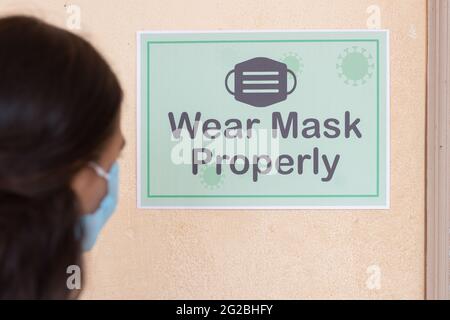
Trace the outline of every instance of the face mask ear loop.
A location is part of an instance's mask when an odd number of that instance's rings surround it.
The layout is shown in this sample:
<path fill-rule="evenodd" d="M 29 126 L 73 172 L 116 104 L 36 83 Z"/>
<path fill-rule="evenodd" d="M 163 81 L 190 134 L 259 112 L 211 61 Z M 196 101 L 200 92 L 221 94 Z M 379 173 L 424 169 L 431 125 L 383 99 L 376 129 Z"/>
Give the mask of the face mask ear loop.
<path fill-rule="evenodd" d="M 103 178 L 107 181 L 109 181 L 110 178 L 108 173 L 99 165 L 96 163 L 92 161 L 90 161 L 89 164 L 90 167 L 95 171 L 98 176 Z"/>
<path fill-rule="evenodd" d="M 229 76 L 235 72 L 234 68 L 233 70 L 229 71 L 227 75 L 226 76 L 225 81 L 225 85 L 226 89 L 230 94 L 234 96 L 234 92 L 232 92 L 228 85 L 228 78 L 231 77 Z"/>
<path fill-rule="evenodd" d="M 292 73 L 292 71 L 288 69 L 287 72 L 291 74 L 294 80 L 294 84 L 292 89 L 287 92 L 287 95 L 291 94 L 296 89 L 297 83 L 297 78 L 294 73 L 293 71 Z"/>

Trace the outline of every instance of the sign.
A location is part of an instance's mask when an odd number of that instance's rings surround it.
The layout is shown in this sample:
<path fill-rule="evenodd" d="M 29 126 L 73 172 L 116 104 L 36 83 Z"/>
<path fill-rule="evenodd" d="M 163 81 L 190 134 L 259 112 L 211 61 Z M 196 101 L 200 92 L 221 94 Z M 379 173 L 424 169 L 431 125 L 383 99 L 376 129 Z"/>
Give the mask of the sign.
<path fill-rule="evenodd" d="M 389 130 L 388 31 L 288 31 L 284 32 L 228 32 L 172 33 L 142 32 L 138 35 L 138 205 L 147 208 L 389 208 Z"/>

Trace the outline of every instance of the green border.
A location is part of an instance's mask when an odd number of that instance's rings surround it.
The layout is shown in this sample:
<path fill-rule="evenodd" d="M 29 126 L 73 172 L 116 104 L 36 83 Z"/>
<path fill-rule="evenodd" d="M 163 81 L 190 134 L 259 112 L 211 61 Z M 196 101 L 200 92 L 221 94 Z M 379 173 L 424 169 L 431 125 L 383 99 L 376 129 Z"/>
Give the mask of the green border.
<path fill-rule="evenodd" d="M 379 188 L 380 184 L 379 169 L 379 117 L 380 110 L 379 106 L 380 102 L 379 63 L 379 39 L 336 39 L 332 40 L 324 39 L 316 39 L 314 40 L 215 40 L 193 41 L 147 41 L 147 81 L 146 85 L 147 89 L 147 160 L 147 198 L 372 198 L 379 197 Z M 150 67 L 150 44 L 186 44 L 231 43 L 268 43 L 266 42 L 277 43 L 313 42 L 376 42 L 377 50 L 377 131 L 377 159 L 376 163 L 377 177 L 377 191 L 375 195 L 370 194 L 366 195 L 317 195 L 305 195 L 307 194 L 299 195 L 151 195 L 150 192 L 150 110 L 150 83 L 149 79 Z"/>

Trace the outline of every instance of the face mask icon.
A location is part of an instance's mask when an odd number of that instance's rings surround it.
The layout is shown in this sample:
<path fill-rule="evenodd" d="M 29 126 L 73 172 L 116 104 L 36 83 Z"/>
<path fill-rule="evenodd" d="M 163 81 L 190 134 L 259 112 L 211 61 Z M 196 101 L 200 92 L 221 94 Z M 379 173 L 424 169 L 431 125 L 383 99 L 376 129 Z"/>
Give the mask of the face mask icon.
<path fill-rule="evenodd" d="M 235 65 L 234 69 L 227 74 L 225 80 L 225 86 L 227 91 L 235 97 L 235 100 L 257 107 L 266 107 L 279 102 L 286 100 L 287 96 L 295 90 L 297 84 L 297 80 L 295 75 L 292 71 L 288 69 L 286 64 L 264 57 L 258 57 L 240 63 Z M 228 82 L 229 78 L 234 72 L 234 93 L 229 87 Z M 288 74 L 292 75 L 294 82 L 293 86 L 288 92 Z"/>

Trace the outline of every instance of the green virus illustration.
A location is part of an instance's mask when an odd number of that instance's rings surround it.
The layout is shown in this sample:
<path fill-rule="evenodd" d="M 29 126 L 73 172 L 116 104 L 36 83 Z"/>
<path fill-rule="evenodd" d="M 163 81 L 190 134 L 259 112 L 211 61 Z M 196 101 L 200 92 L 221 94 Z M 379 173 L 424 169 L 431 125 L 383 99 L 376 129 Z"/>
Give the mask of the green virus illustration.
<path fill-rule="evenodd" d="M 281 62 L 287 65 L 288 70 L 289 69 L 297 75 L 299 75 L 303 72 L 304 68 L 303 60 L 297 53 L 291 52 L 287 52 L 289 53 L 285 53 L 281 59 Z"/>
<path fill-rule="evenodd" d="M 359 47 L 355 46 L 350 48 L 345 49 L 343 53 L 338 56 L 338 60 L 336 66 L 338 73 L 339 77 L 343 79 L 346 84 L 354 86 L 364 85 L 372 76 L 375 66 L 373 57 L 366 49 Z"/>
<path fill-rule="evenodd" d="M 223 171 L 220 175 L 216 173 L 216 167 L 213 165 L 209 165 L 204 167 L 203 167 L 199 174 L 200 178 L 200 181 L 203 187 L 207 189 L 212 190 L 218 189 L 223 185 L 225 177 L 223 173 Z"/>

